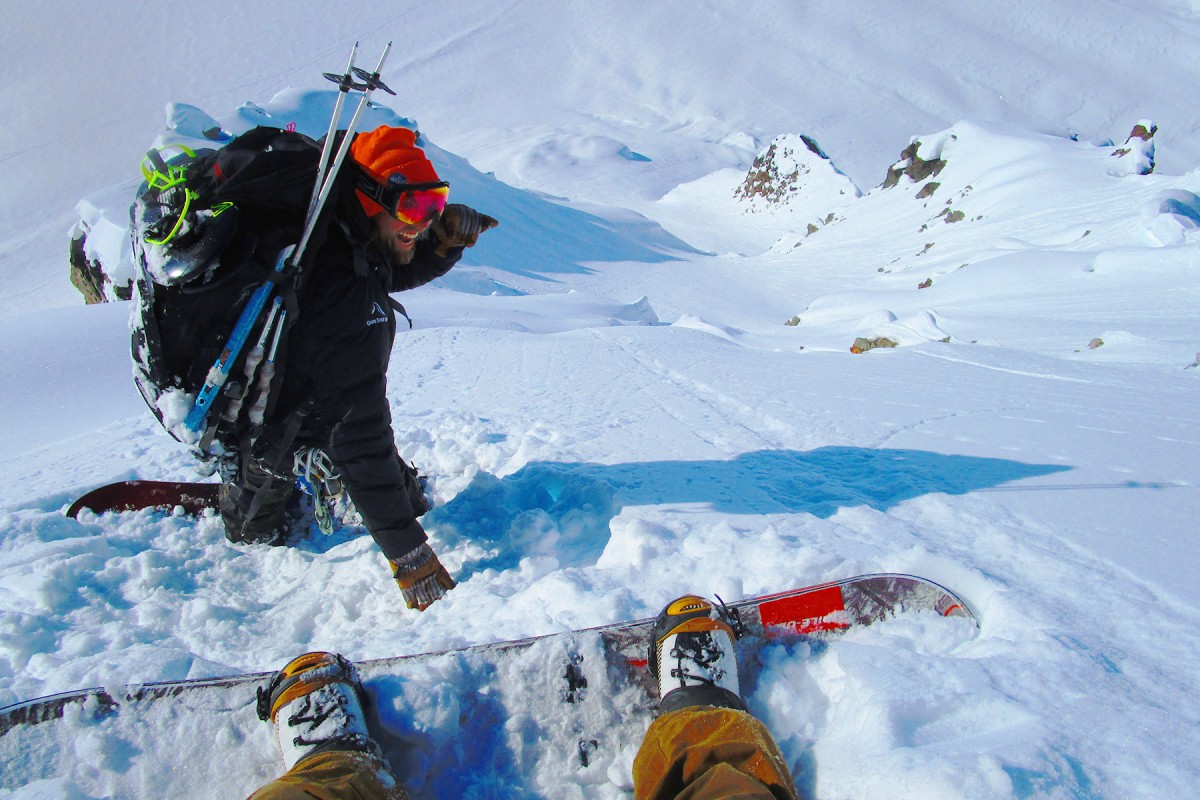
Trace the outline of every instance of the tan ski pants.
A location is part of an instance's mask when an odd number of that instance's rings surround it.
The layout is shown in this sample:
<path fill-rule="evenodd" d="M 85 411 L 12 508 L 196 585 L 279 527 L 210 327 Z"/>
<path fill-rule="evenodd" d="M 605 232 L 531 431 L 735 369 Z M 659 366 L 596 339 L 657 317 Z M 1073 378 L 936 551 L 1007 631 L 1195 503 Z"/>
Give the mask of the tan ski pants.
<path fill-rule="evenodd" d="M 640 800 L 720 800 L 736 798 L 750 800 L 799 800 L 792 778 L 779 749 L 764 726 L 749 713 L 697 705 L 666 714 L 651 724 L 634 763 L 635 799 Z M 290 772 L 256 792 L 250 800 L 404 800 L 408 797 L 381 760 L 364 752 L 328 751 L 300 761 Z"/>

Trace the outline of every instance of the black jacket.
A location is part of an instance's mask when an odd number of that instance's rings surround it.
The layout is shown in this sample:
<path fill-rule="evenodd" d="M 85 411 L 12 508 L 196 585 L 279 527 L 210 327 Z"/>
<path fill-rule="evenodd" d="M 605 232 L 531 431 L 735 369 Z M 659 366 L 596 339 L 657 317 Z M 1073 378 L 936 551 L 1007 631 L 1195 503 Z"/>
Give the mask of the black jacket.
<path fill-rule="evenodd" d="M 388 293 L 413 288 L 447 273 L 461 257 L 462 248 L 454 248 L 446 258 L 436 255 L 431 233 L 419 240 L 412 264 L 394 268 L 369 240 L 368 221 L 352 189 L 352 182 L 339 180 L 342 187 L 330 201 L 336 208 L 317 248 L 310 247 L 297 297 L 298 316 L 288 333 L 280 400 L 271 413 L 267 436 L 280 437 L 290 415 L 309 400 L 312 408 L 296 443 L 309 442 L 325 448 L 373 538 L 390 561 L 400 557 L 426 541 L 426 534 L 414 515 L 405 487 L 404 468 L 397 453 L 388 402 L 386 376 L 396 332 L 396 318 Z M 356 168 L 348 163 L 343 173 L 352 173 Z"/>

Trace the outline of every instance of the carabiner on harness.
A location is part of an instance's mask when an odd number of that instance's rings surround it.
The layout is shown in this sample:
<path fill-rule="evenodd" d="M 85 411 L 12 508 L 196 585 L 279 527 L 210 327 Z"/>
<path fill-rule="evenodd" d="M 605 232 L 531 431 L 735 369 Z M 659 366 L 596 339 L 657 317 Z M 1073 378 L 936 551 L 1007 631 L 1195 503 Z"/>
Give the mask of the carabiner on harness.
<path fill-rule="evenodd" d="M 322 533 L 328 535 L 333 532 L 334 522 L 334 509 L 343 492 L 343 488 L 340 475 L 325 452 L 319 448 L 303 447 L 295 452 L 293 466 L 293 472 L 296 477 L 298 487 L 313 498 L 314 510 L 314 517 Z"/>

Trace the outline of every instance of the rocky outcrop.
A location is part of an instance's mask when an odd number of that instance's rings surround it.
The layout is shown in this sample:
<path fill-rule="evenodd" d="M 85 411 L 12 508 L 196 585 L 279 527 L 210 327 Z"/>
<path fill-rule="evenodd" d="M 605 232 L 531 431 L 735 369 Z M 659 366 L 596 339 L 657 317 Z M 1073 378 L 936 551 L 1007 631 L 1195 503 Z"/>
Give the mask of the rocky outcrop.
<path fill-rule="evenodd" d="M 816 141 L 807 136 L 787 134 L 776 138 L 765 151 L 756 157 L 744 181 L 735 191 L 735 197 L 746 200 L 761 198 L 772 204 L 783 204 L 788 196 L 798 190 L 805 176 L 811 172 L 809 155 L 828 160 Z M 797 144 L 802 144 L 808 155 L 798 148 Z"/>
<path fill-rule="evenodd" d="M 1150 120 L 1140 120 L 1134 127 L 1123 145 L 1113 150 L 1111 156 L 1116 161 L 1109 169 L 1109 174 L 1118 177 L 1129 175 L 1147 175 L 1153 172 L 1155 165 L 1155 147 L 1153 139 L 1158 127 Z"/>
<path fill-rule="evenodd" d="M 87 304 L 129 300 L 133 293 L 133 272 L 124 220 L 115 220 L 116 213 L 103 210 L 113 204 L 100 195 L 84 199 L 77 207 L 80 218 L 71 230 L 69 249 L 70 277 L 72 284 L 81 292 Z M 115 195 L 123 200 L 125 187 Z"/>
<path fill-rule="evenodd" d="M 747 203 L 748 210 L 781 209 L 791 206 L 808 205 L 816 200 L 839 205 L 846 199 L 856 197 L 862 194 L 847 177 L 841 173 L 812 137 L 801 134 L 785 134 L 776 137 L 766 149 L 756 157 L 743 181 L 734 191 L 734 197 Z"/>
<path fill-rule="evenodd" d="M 911 183 L 920 183 L 938 175 L 946 167 L 946 162 L 941 156 L 941 147 L 935 148 L 936 153 L 922 157 L 923 144 L 919 139 L 915 139 L 902 151 L 900 160 L 889 168 L 888 173 L 881 187 L 887 189 L 898 185 L 905 176 Z M 940 184 L 931 181 L 919 191 L 917 198 L 922 199 L 932 195 Z"/>
<path fill-rule="evenodd" d="M 857 337 L 850 349 L 850 353 L 860 354 L 874 349 L 883 348 L 896 348 L 899 344 L 895 341 L 886 337 L 880 337 L 869 339 L 865 337 Z"/>
<path fill-rule="evenodd" d="M 86 304 L 93 304 L 106 302 L 111 282 L 105 273 L 101 263 L 88 259 L 86 252 L 86 233 L 77 226 L 72 232 L 69 256 L 71 282 L 83 296 Z M 117 294 L 114 286 L 113 294 Z"/>

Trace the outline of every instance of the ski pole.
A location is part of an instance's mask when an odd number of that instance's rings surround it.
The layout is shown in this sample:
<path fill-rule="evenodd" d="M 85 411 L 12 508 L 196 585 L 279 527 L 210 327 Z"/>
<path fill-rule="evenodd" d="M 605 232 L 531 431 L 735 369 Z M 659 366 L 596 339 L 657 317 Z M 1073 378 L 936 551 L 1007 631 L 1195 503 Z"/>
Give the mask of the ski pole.
<path fill-rule="evenodd" d="M 314 231 L 316 222 L 331 191 L 355 133 L 358 122 L 374 90 L 379 87 L 391 94 L 396 94 L 380 80 L 380 72 L 393 45 L 390 41 L 386 46 L 373 74 L 357 67 L 351 69 L 365 84 L 356 109 L 348 125 L 332 165 L 326 174 L 318 197 L 314 204 L 310 218 L 306 223 L 302 236 L 288 264 L 289 268 L 296 268 L 300 264 L 309 240 Z"/>
<path fill-rule="evenodd" d="M 362 91 L 367 87 L 353 80 L 354 63 L 357 53 L 359 43 L 355 41 L 345 72 L 340 75 L 332 73 L 324 73 L 325 78 L 337 84 L 339 93 L 335 102 L 328 129 L 323 145 L 309 207 L 306 213 L 306 223 L 312 216 L 324 181 L 324 177 L 334 148 L 333 144 L 346 96 L 351 90 Z"/>

